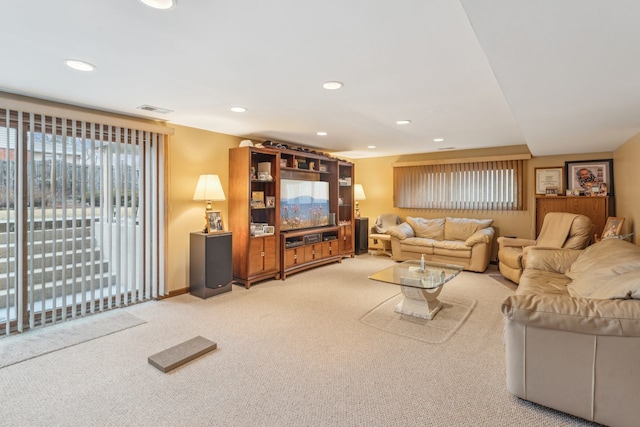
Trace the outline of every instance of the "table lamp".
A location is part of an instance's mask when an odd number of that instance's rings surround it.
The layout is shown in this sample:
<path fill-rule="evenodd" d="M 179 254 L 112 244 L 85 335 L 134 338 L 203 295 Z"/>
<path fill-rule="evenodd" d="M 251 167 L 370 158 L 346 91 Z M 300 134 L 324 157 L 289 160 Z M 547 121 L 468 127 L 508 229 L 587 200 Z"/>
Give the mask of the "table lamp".
<path fill-rule="evenodd" d="M 226 198 L 218 175 L 206 174 L 208 175 L 200 175 L 194 194 L 193 200 L 206 201 L 205 219 L 206 223 L 204 232 L 208 233 L 211 232 L 210 225 L 208 219 L 207 213 L 212 210 L 211 201 L 224 201 Z"/>
<path fill-rule="evenodd" d="M 360 184 L 355 184 L 354 187 L 355 209 L 355 218 L 360 218 L 359 201 L 360 200 L 366 200 L 366 197 L 363 188 L 364 187 Z"/>

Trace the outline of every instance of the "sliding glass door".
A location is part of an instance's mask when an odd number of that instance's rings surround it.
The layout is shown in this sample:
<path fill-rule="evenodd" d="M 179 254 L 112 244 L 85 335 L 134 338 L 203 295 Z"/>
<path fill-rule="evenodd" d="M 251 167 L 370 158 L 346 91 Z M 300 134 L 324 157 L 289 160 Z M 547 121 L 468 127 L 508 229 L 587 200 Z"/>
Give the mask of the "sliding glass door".
<path fill-rule="evenodd" d="M 0 122 L 0 323 L 4 333 L 84 315 L 152 298 L 161 292 L 162 253 L 158 250 L 162 241 L 162 216 L 159 202 L 162 198 L 162 159 L 163 135 L 155 133 L 28 113 L 3 110 Z"/>

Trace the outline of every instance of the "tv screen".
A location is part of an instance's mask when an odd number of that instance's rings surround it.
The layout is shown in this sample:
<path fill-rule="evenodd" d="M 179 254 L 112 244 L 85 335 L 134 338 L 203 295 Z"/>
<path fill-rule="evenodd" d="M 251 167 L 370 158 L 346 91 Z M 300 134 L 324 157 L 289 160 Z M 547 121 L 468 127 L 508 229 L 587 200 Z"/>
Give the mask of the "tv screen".
<path fill-rule="evenodd" d="M 328 182 L 285 179 L 281 179 L 280 204 L 280 228 L 282 231 L 315 227 L 329 225 L 329 186 Z"/>

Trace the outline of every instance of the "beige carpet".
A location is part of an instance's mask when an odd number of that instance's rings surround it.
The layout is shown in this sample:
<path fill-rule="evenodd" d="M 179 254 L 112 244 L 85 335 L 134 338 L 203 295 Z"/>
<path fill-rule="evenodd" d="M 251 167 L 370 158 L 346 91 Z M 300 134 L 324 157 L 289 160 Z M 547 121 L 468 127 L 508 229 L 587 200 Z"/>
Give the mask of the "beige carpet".
<path fill-rule="evenodd" d="M 5 367 L 41 356 L 130 328 L 147 322 L 123 310 L 113 310 L 99 314 L 95 314 L 85 317 L 58 323 L 33 330 L 22 334 L 9 336 L 0 339 L 0 370 Z"/>
<path fill-rule="evenodd" d="M 204 300 L 189 294 L 121 309 L 148 323 L 114 333 L 0 369 L 1 426 L 34 426 L 286 426 L 579 426 L 589 422 L 518 399 L 508 393 L 505 387 L 505 353 L 501 338 L 503 325 L 499 302 L 513 291 L 485 275 L 465 272 L 445 287 L 440 296 L 461 295 L 477 301 L 466 321 L 444 343 L 434 344 L 389 333 L 365 324 L 360 319 L 372 308 L 397 294 L 399 287 L 367 279 L 370 274 L 392 264 L 388 258 L 364 255 L 290 276 L 284 281 L 268 281 L 250 287 L 234 286 L 233 291 Z M 148 356 L 198 335 L 218 343 L 218 349 L 165 374 L 147 363 Z"/>
<path fill-rule="evenodd" d="M 403 299 L 403 294 L 398 294 L 381 303 L 362 317 L 361 322 L 384 331 L 433 344 L 440 344 L 449 339 L 468 317 L 476 303 L 474 299 L 458 295 L 449 294 L 439 298 L 442 306 L 433 319 L 429 320 L 397 313 L 393 310 Z"/>

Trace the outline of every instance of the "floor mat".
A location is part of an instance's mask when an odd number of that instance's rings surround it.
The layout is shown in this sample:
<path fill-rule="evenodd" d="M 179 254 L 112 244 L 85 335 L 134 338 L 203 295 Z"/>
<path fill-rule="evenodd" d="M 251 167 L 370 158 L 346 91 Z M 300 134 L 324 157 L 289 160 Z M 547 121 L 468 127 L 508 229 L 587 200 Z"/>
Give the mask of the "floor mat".
<path fill-rule="evenodd" d="M 436 344 L 443 343 L 449 339 L 468 317 L 476 304 L 476 299 L 450 294 L 446 295 L 440 295 L 439 299 L 443 306 L 433 319 L 428 320 L 394 312 L 395 306 L 403 300 L 403 294 L 398 294 L 383 302 L 364 315 L 360 320 L 365 324 L 391 333 L 426 342 Z"/>

